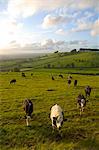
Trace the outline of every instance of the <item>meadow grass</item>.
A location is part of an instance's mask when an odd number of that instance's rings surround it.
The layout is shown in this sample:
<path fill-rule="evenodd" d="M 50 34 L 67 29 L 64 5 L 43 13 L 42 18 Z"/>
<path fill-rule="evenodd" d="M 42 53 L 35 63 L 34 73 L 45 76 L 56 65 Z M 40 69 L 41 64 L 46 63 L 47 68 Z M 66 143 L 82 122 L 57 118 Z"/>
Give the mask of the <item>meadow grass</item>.
<path fill-rule="evenodd" d="M 66 70 L 62 71 L 64 72 L 52 70 L 35 70 L 32 72 L 25 72 L 26 78 L 21 77 L 21 72 L 1 72 L 0 75 L 0 119 L 1 125 L 0 138 L 1 150 L 61 150 L 99 150 L 99 129 L 98 125 L 99 117 L 99 113 L 98 109 L 99 103 L 99 76 L 77 75 L 72 75 L 73 77 L 72 82 L 70 87 L 68 87 L 67 82 L 67 78 L 68 74 L 65 73 Z M 49 117 L 50 112 L 50 108 L 56 103 L 60 105 L 63 109 L 66 121 L 65 120 L 61 130 L 62 137 L 60 139 L 57 131 L 53 132 L 51 125 L 51 121 Z M 90 98 L 88 98 L 88 102 L 84 112 L 81 117 L 79 114 L 79 110 L 76 105 L 76 99 L 79 93 L 84 93 L 84 89 L 86 85 L 90 85 L 92 88 L 92 92 Z M 26 98 L 30 98 L 32 101 L 34 106 L 34 110 L 31 121 L 31 126 L 27 127 L 25 120 L 25 113 L 23 109 L 23 100 Z M 73 82 L 76 78 L 78 81 L 78 86 L 74 88 Z M 10 84 L 10 80 L 14 78 L 17 80 L 16 84 Z M 60 72 L 62 73 L 64 77 L 63 79 L 58 76 Z M 51 78 L 52 74 L 55 78 L 54 82 Z M 33 76 L 30 74 L 33 73 Z"/>

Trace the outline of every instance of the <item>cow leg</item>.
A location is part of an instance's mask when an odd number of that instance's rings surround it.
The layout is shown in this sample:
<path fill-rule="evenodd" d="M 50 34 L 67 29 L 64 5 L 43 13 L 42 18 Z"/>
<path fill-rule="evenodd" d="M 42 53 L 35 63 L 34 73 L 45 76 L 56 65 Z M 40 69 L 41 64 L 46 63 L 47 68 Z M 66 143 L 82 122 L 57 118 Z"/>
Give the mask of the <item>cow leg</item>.
<path fill-rule="evenodd" d="M 79 108 L 79 104 L 77 102 L 77 110 Z"/>
<path fill-rule="evenodd" d="M 27 126 L 29 126 L 29 122 L 30 116 L 27 116 L 26 121 Z"/>
<path fill-rule="evenodd" d="M 82 109 L 80 107 L 80 117 L 82 114 Z"/>

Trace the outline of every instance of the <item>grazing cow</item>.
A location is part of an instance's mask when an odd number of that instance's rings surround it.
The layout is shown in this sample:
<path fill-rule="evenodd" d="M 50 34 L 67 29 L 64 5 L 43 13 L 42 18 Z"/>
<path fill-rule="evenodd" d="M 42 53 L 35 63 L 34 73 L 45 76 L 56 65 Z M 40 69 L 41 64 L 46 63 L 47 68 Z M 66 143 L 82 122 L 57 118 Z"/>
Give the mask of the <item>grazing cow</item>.
<path fill-rule="evenodd" d="M 79 81 L 75 80 L 74 81 L 74 86 L 76 87 L 77 86 L 77 82 Z"/>
<path fill-rule="evenodd" d="M 24 108 L 26 115 L 26 121 L 27 127 L 29 124 L 29 120 L 31 117 L 31 115 L 33 111 L 33 103 L 30 101 L 32 100 L 26 99 L 25 98 L 24 102 L 23 106 L 24 104 Z"/>
<path fill-rule="evenodd" d="M 85 89 L 85 94 L 87 96 L 85 97 L 90 96 L 91 91 L 91 87 L 90 86 L 86 86 Z"/>
<path fill-rule="evenodd" d="M 70 79 L 71 81 L 72 77 L 72 76 L 69 75 L 68 77 L 68 81 Z"/>
<path fill-rule="evenodd" d="M 63 78 L 63 75 L 60 74 L 59 77 Z"/>
<path fill-rule="evenodd" d="M 14 83 L 15 84 L 16 83 L 16 79 L 12 79 L 10 82 L 10 84 Z"/>
<path fill-rule="evenodd" d="M 26 77 L 25 73 L 22 73 L 22 77 Z"/>
<path fill-rule="evenodd" d="M 84 110 L 85 105 L 86 107 L 86 100 L 84 96 L 85 95 L 79 94 L 77 98 L 77 108 L 79 104 L 80 112 L 80 116 L 81 114 L 81 112 L 85 111 Z"/>
<path fill-rule="evenodd" d="M 70 87 L 71 81 L 71 79 L 68 79 L 68 84 Z"/>
<path fill-rule="evenodd" d="M 53 76 L 52 75 L 52 80 L 55 80 Z"/>
<path fill-rule="evenodd" d="M 53 106 L 52 105 L 50 117 L 52 122 L 52 126 L 54 130 L 56 128 L 60 130 L 63 123 L 63 112 L 60 106 L 56 104 Z"/>

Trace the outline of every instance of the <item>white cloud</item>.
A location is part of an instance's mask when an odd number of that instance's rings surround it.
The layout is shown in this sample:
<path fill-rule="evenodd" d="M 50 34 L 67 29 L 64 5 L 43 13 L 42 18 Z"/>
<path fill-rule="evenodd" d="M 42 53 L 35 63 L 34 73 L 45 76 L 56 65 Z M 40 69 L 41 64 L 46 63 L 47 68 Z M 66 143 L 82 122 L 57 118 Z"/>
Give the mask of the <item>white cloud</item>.
<path fill-rule="evenodd" d="M 78 9 L 93 8 L 97 10 L 98 10 L 99 3 L 98 0 L 76 0 L 76 3 L 75 0 L 59 0 L 55 1 L 43 0 L 9 0 L 8 3 L 8 10 L 7 10 L 10 16 L 11 16 L 15 18 L 20 17 L 20 16 L 24 18 L 30 16 L 31 16 L 35 13 L 39 11 L 50 11 L 55 10 L 59 8 L 68 9 L 72 8 L 73 9 Z"/>
<path fill-rule="evenodd" d="M 92 37 L 93 36 L 95 36 L 99 35 L 99 19 L 97 19 L 93 25 L 91 32 Z"/>
<path fill-rule="evenodd" d="M 47 0 L 9 0 L 8 5 L 8 13 L 12 16 L 16 18 L 17 17 L 26 17 L 31 16 L 35 13 L 39 11 L 49 11 L 54 10 L 61 7 L 65 7 L 63 6 L 68 7 L 70 5 L 72 0 L 70 0 L 70 2 L 67 0 L 58 0 L 55 2 Z"/>
<path fill-rule="evenodd" d="M 68 17 L 58 16 L 53 16 L 49 14 L 49 15 L 46 16 L 43 21 L 42 26 L 43 28 L 47 28 L 58 25 L 62 24 L 67 23 L 72 19 Z"/>
<path fill-rule="evenodd" d="M 2 19 L 0 22 L 0 36 L 1 34 L 0 39 L 0 48 L 7 46 L 7 45 L 10 41 L 14 40 L 15 36 L 18 34 L 19 34 L 20 31 L 23 25 L 22 23 L 17 23 L 16 20 L 8 19 Z"/>
<path fill-rule="evenodd" d="M 77 4 L 78 6 L 77 7 L 81 9 L 90 8 L 95 8 L 98 12 L 99 8 L 98 5 L 99 7 L 99 1 L 97 0 L 80 0 Z"/>
<path fill-rule="evenodd" d="M 43 40 L 41 43 L 41 46 L 45 47 L 48 46 L 53 46 L 55 44 L 55 40 L 49 39 L 45 39 L 47 40 Z"/>
<path fill-rule="evenodd" d="M 77 27 L 71 29 L 70 32 L 78 32 L 85 31 L 89 31 L 92 36 L 96 36 L 99 35 L 99 19 L 97 19 L 94 23 L 90 22 L 86 22 L 78 21 L 77 26 Z"/>
<path fill-rule="evenodd" d="M 90 30 L 92 27 L 92 23 L 87 23 L 89 22 L 85 23 L 87 22 L 81 22 L 83 21 L 77 23 L 77 27 L 76 28 L 72 28 L 72 30 L 70 31 L 75 32 L 87 31 Z"/>
<path fill-rule="evenodd" d="M 62 35 L 63 36 L 67 34 L 67 32 L 62 29 L 58 29 L 55 33 L 59 35 Z"/>

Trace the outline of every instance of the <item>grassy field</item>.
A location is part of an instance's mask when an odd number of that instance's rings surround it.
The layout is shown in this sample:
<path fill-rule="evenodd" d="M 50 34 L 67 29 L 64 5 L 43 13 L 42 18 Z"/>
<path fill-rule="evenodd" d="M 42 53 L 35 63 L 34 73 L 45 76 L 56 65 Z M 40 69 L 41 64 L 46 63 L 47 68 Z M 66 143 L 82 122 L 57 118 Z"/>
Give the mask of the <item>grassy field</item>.
<path fill-rule="evenodd" d="M 98 150 L 99 148 L 99 108 L 98 110 L 99 102 L 99 76 L 92 76 L 75 74 L 71 76 L 73 76 L 72 83 L 70 87 L 68 87 L 67 82 L 67 78 L 68 74 L 65 74 L 66 70 L 54 70 L 48 69 L 50 70 L 33 70 L 33 76 L 31 76 L 31 71 L 25 72 L 27 78 L 22 78 L 21 72 L 1 72 L 0 75 L 0 119 L 1 125 L 0 138 L 1 150 Z M 68 119 L 64 123 L 61 130 L 62 138 L 58 138 L 58 131 L 52 132 L 51 121 L 49 117 L 50 109 L 51 106 L 56 103 L 60 105 L 64 111 L 65 119 Z M 76 98 L 80 92 L 84 94 L 84 89 L 86 85 L 90 85 L 92 88 L 92 92 L 90 98 L 88 98 L 88 102 L 84 112 L 80 118 L 79 109 L 77 109 L 76 102 Z M 30 98 L 34 105 L 34 110 L 33 115 L 31 121 L 31 126 L 27 128 L 24 116 L 25 116 L 22 103 L 25 98 Z M 74 89 L 73 83 L 74 79 L 78 79 L 78 86 Z M 9 84 L 10 80 L 14 78 L 17 80 L 16 84 Z M 58 76 L 61 71 L 64 77 L 63 79 Z M 51 78 L 51 74 L 56 78 L 53 82 Z"/>

